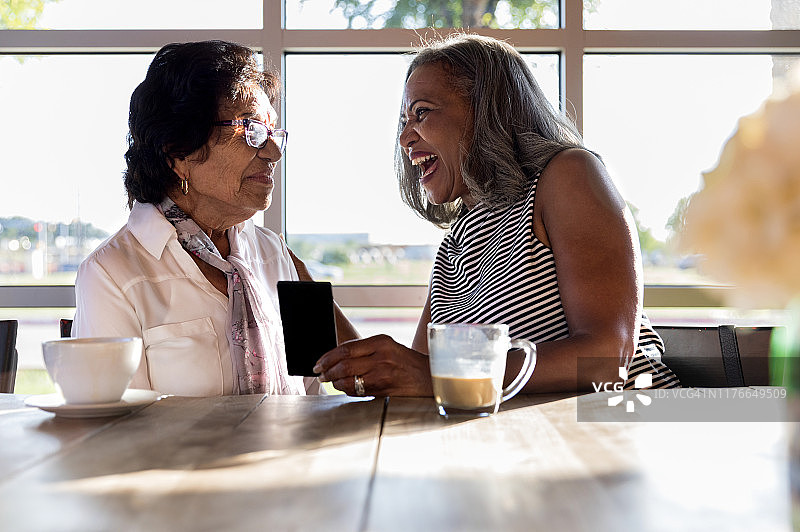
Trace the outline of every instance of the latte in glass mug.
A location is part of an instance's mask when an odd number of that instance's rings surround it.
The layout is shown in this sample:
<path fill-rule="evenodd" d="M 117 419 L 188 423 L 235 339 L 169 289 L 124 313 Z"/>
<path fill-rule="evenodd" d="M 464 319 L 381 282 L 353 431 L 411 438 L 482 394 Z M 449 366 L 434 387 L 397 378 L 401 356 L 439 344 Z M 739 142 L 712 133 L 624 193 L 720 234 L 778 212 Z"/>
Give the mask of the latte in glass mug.
<path fill-rule="evenodd" d="M 527 340 L 510 339 L 508 326 L 504 324 L 442 324 L 430 323 L 428 327 L 430 365 L 434 396 L 440 414 L 447 417 L 454 415 L 486 416 L 497 412 L 501 403 L 516 395 L 529 380 L 536 365 L 536 346 Z M 510 348 L 524 349 L 526 356 L 519 374 L 505 390 L 502 385 L 505 372 L 507 353 Z"/>

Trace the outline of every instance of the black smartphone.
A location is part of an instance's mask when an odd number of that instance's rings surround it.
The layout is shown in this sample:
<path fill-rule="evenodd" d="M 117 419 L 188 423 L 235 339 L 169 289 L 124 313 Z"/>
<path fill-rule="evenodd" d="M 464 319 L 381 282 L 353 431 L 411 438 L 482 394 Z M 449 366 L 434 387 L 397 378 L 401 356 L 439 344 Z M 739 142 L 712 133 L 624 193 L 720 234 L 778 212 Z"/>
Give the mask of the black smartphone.
<path fill-rule="evenodd" d="M 333 299 L 331 282 L 299 281 L 278 281 L 277 286 L 281 318 L 284 337 L 288 372 L 290 375 L 315 376 L 313 369 L 316 362 L 324 353 L 336 347 L 337 341 Z"/>

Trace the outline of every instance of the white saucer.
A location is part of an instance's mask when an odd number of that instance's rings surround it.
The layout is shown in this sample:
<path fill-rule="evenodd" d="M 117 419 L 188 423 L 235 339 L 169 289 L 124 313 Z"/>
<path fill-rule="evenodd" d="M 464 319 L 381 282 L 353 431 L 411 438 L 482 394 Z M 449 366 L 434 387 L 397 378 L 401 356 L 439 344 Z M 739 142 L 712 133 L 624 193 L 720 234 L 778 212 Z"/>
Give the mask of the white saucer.
<path fill-rule="evenodd" d="M 92 404 L 67 404 L 59 393 L 29 396 L 25 400 L 25 405 L 39 408 L 45 411 L 54 413 L 58 416 L 74 418 L 86 418 L 116 416 L 128 413 L 134 409 L 152 403 L 165 395 L 157 391 L 138 389 L 129 389 L 124 392 L 120 402 Z"/>

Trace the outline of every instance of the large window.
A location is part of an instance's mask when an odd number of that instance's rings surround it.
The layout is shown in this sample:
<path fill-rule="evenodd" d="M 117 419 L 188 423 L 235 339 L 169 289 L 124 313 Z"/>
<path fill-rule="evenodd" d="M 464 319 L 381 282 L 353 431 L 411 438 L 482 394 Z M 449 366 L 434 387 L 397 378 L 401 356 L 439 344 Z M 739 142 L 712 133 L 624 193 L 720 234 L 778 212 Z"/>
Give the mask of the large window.
<path fill-rule="evenodd" d="M 442 0 L 423 1 L 409 0 L 286 0 L 286 27 L 290 29 L 377 29 L 395 27 L 414 29 L 433 28 L 467 27 L 471 28 L 482 27 L 512 29 L 555 28 L 559 26 L 559 0 L 513 1 L 492 2 L 498 6 L 492 10 L 483 10 L 482 5 L 488 2 L 469 0 L 456 1 Z"/>
<path fill-rule="evenodd" d="M 646 283 L 687 285 L 714 284 L 713 280 L 704 278 L 696 267 L 697 258 L 680 254 L 675 248 L 678 221 L 689 197 L 702 183 L 701 174 L 715 167 L 721 147 L 734 130 L 740 117 L 753 113 L 774 90 L 783 86 L 798 71 L 797 59 L 761 54 L 589 54 L 584 57 L 584 134 L 587 144 L 601 154 L 618 187 L 634 211 L 639 224 Z"/>
<path fill-rule="evenodd" d="M 800 13 L 795 2 L 788 0 L 672 0 L 668 2 L 661 0 L 600 0 L 585 12 L 584 22 L 586 29 L 621 30 L 751 30 L 794 29 L 800 28 Z"/>
<path fill-rule="evenodd" d="M 221 28 L 232 29 L 261 28 L 263 19 L 262 0 L 256 0 L 104 0 L 15 0 L 6 8 L 12 16 L 10 27 L 62 30 L 155 29 L 212 29 Z M 43 5 L 43 9 L 39 12 L 36 5 Z"/>
<path fill-rule="evenodd" d="M 131 92 L 142 79 L 152 54 L 101 55 L 85 54 L 0 55 L 0 151 L 0 170 L 7 193 L 0 196 L 0 284 L 73 284 L 77 264 L 107 236 L 121 227 L 127 219 L 126 200 L 122 185 L 123 155 L 126 149 L 127 107 Z"/>
<path fill-rule="evenodd" d="M 616 183 L 636 213 L 645 262 L 646 298 L 651 314 L 671 320 L 719 320 L 714 287 L 696 268 L 696 258 L 683 256 L 672 247 L 673 216 L 699 185 L 701 174 L 715 165 L 720 149 L 742 115 L 752 112 L 774 91 L 800 80 L 800 15 L 793 0 L 749 0 L 743 3 L 714 0 L 500 0 L 492 12 L 474 11 L 475 1 L 412 2 L 404 0 L 141 0 L 22 0 L 0 7 L 0 174 L 6 193 L 0 196 L 0 304 L 6 317 L 21 316 L 34 325 L 21 327 L 24 345 L 39 345 L 24 335 L 57 336 L 57 317 L 71 317 L 71 289 L 77 264 L 101 240 L 125 223 L 127 212 L 121 181 L 129 94 L 142 78 L 154 51 L 169 42 L 220 38 L 249 44 L 282 71 L 285 89 L 280 121 L 292 134 L 272 205 L 259 222 L 283 234 L 319 277 L 333 280 L 337 297 L 367 334 L 389 328 L 408 339 L 423 298 L 433 253 L 442 233 L 413 215 L 400 201 L 393 173 L 393 148 L 407 54 L 423 38 L 461 27 L 507 40 L 523 52 L 550 101 L 575 119 L 589 147 L 602 155 Z M 39 360 L 38 348 L 26 358 Z"/>

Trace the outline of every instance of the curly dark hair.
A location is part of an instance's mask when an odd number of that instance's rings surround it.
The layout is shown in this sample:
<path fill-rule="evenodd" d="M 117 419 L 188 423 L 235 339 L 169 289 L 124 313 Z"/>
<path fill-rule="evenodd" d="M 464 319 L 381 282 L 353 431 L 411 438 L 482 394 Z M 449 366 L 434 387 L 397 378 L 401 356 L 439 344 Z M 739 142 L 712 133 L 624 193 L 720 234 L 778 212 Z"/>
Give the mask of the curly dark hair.
<path fill-rule="evenodd" d="M 462 33 L 426 44 L 416 55 L 407 70 L 406 81 L 416 68 L 428 64 L 441 64 L 449 75 L 453 89 L 465 98 L 472 112 L 473 134 L 461 162 L 461 171 L 466 185 L 474 199 L 492 208 L 507 206 L 519 201 L 528 191 L 532 179 L 554 155 L 565 149 L 583 146 L 582 138 L 570 120 L 552 108 L 520 54 L 508 43 L 487 37 Z M 395 167 L 402 198 L 418 215 L 440 227 L 446 227 L 460 217 L 465 208 L 460 200 L 438 205 L 429 202 L 419 182 L 420 168 L 412 166 L 399 141 L 403 128 L 399 124 L 395 156 Z"/>
<path fill-rule="evenodd" d="M 214 40 L 209 41 L 167 44 L 158 51 L 148 69 L 145 79 L 134 91 L 131 98 L 129 116 L 128 150 L 125 155 L 127 167 L 123 176 L 130 209 L 135 201 L 142 203 L 160 203 L 166 196 L 168 191 L 179 183 L 179 178 L 172 169 L 173 160 L 185 157 L 206 146 L 214 130 L 213 123 L 219 119 L 219 109 L 226 102 L 236 102 L 259 89 L 263 90 L 274 105 L 279 95 L 280 79 L 272 69 L 261 69 L 256 55 L 249 47 L 231 42 Z M 201 151 L 201 160 L 208 155 Z"/>

